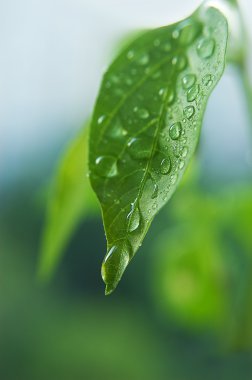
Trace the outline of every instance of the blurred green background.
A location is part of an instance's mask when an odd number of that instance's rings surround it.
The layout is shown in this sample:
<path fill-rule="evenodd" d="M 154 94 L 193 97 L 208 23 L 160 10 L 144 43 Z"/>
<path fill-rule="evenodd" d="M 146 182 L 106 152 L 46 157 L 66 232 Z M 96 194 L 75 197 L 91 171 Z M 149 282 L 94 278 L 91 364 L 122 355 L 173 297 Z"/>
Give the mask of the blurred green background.
<path fill-rule="evenodd" d="M 87 215 L 76 230 L 65 250 L 65 254 L 52 281 L 43 287 L 36 277 L 38 254 L 45 213 L 45 203 L 48 195 L 47 186 L 41 192 L 41 184 L 45 178 L 29 183 L 20 183 L 10 191 L 1 192 L 0 321 L 0 367 L 1 379 L 119 379 L 171 379 L 175 380 L 202 379 L 250 379 L 252 371 L 252 270 L 251 255 L 252 237 L 251 233 L 252 213 L 251 183 L 207 187 L 198 165 L 193 163 L 182 185 L 168 206 L 160 213 L 139 253 L 129 267 L 116 292 L 111 296 L 105 298 L 100 273 L 100 265 L 105 247 L 104 233 L 98 209 Z"/>
<path fill-rule="evenodd" d="M 55 273 L 46 285 L 39 281 L 37 273 L 43 233 L 58 163 L 83 121 L 89 117 L 97 91 L 103 65 L 110 61 L 112 48 L 123 34 L 133 29 L 166 24 L 181 18 L 193 11 L 200 2 L 158 0 L 150 2 L 130 0 L 126 2 L 74 0 L 54 1 L 12 0 L 0 4 L 2 58 L 0 64 L 0 80 L 2 89 L 0 120 L 1 132 L 0 169 L 0 380 L 140 380 L 250 380 L 252 376 L 252 152 L 251 136 L 244 99 L 236 71 L 228 69 L 210 100 L 204 121 L 203 132 L 198 152 L 183 182 L 170 202 L 155 219 L 143 245 L 127 270 L 117 290 L 109 297 L 104 297 L 104 287 L 100 274 L 100 267 L 105 251 L 105 238 L 99 208 L 87 197 L 85 202 L 89 206 L 78 215 L 80 222 L 68 241 L 58 243 L 65 245 L 64 252 Z M 67 228 L 65 215 L 58 213 L 60 221 L 55 228 L 63 231 Z M 247 2 L 244 14 L 248 18 L 251 3 Z M 72 183 L 78 195 L 83 190 Z M 64 196 L 63 192 L 58 198 L 60 203 Z M 73 206 L 78 210 L 78 203 Z"/>

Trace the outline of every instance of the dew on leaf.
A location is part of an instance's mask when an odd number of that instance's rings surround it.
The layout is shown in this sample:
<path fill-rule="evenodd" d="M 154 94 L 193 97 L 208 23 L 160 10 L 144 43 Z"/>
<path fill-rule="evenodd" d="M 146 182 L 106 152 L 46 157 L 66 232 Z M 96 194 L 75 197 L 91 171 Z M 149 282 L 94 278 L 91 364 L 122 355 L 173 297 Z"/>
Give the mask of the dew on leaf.
<path fill-rule="evenodd" d="M 171 174 L 171 184 L 174 185 L 176 183 L 177 179 L 177 174 L 173 174 L 172 176 Z"/>
<path fill-rule="evenodd" d="M 115 177 L 118 173 L 117 164 L 117 160 L 112 156 L 99 156 L 95 161 L 96 167 L 96 171 L 98 175 L 102 177 L 109 178 Z"/>
<path fill-rule="evenodd" d="M 210 58 L 213 54 L 215 46 L 215 42 L 214 39 L 210 38 L 203 38 L 199 43 L 197 47 L 197 52 L 200 57 L 206 59 L 206 58 Z"/>
<path fill-rule="evenodd" d="M 159 189 L 158 184 L 153 182 L 154 186 L 152 196 L 151 194 L 151 199 L 154 199 L 158 197 Z"/>
<path fill-rule="evenodd" d="M 171 88 L 168 89 L 167 98 L 167 102 L 170 106 L 175 100 L 175 93 L 173 89 Z"/>
<path fill-rule="evenodd" d="M 131 207 L 132 207 L 131 210 L 127 216 L 127 218 L 129 221 L 129 232 L 133 232 L 134 231 L 139 227 L 140 223 L 140 213 L 139 208 L 134 205 L 136 204 L 132 204 Z"/>
<path fill-rule="evenodd" d="M 200 30 L 200 29 L 199 25 L 195 24 L 187 24 L 181 29 L 179 39 L 180 44 L 184 46 L 184 45 L 188 45 L 192 43 L 194 41 L 198 34 Z"/>
<path fill-rule="evenodd" d="M 133 84 L 133 80 L 129 77 L 125 77 L 124 81 L 126 85 L 131 86 Z"/>
<path fill-rule="evenodd" d="M 142 66 L 144 66 L 148 64 L 149 62 L 149 56 L 146 52 L 146 54 L 144 54 L 138 58 L 137 63 Z"/>
<path fill-rule="evenodd" d="M 159 70 L 157 71 L 155 71 L 151 76 L 152 79 L 156 79 L 160 78 L 161 74 L 161 71 Z"/>
<path fill-rule="evenodd" d="M 147 109 L 141 108 L 139 109 L 138 109 L 134 112 L 137 112 L 137 115 L 142 119 L 147 119 L 149 117 L 149 113 Z"/>
<path fill-rule="evenodd" d="M 133 50 L 129 50 L 127 54 L 127 58 L 130 60 L 132 60 L 133 59 L 135 55 Z"/>
<path fill-rule="evenodd" d="M 176 69 L 180 71 L 184 69 L 187 65 L 187 60 L 185 56 L 181 55 L 180 56 L 176 56 L 172 58 L 172 64 Z"/>
<path fill-rule="evenodd" d="M 196 76 L 193 74 L 189 74 L 185 75 L 182 79 L 182 84 L 183 88 L 187 90 L 188 89 L 190 88 L 195 84 L 196 80 Z"/>
<path fill-rule="evenodd" d="M 171 162 L 169 158 L 164 158 L 163 160 L 162 158 L 160 169 L 161 174 L 166 175 L 170 172 L 171 168 Z"/>
<path fill-rule="evenodd" d="M 178 166 L 181 171 L 184 167 L 185 165 L 185 163 L 182 159 L 181 161 L 180 159 L 179 164 Z"/>
<path fill-rule="evenodd" d="M 206 86 L 211 86 L 213 84 L 212 75 L 210 74 L 206 74 L 202 79 L 202 83 Z"/>
<path fill-rule="evenodd" d="M 131 254 L 131 249 L 130 244 L 126 241 L 122 241 L 116 245 L 112 246 L 106 255 L 102 264 L 101 272 L 102 278 L 106 285 L 105 295 L 109 295 L 116 287 L 121 278 L 123 273 L 127 266 L 129 262 Z"/>
<path fill-rule="evenodd" d="M 102 115 L 98 118 L 97 122 L 99 125 L 102 124 L 106 117 L 105 115 Z"/>
<path fill-rule="evenodd" d="M 189 119 L 193 116 L 195 112 L 195 108 L 192 106 L 188 106 L 184 108 L 183 112 L 186 118 Z"/>
<path fill-rule="evenodd" d="M 158 93 L 162 98 L 165 93 L 165 89 L 163 88 L 161 88 Z"/>
<path fill-rule="evenodd" d="M 151 138 L 146 136 L 147 137 L 142 137 L 132 138 L 127 144 L 129 152 L 132 157 L 136 159 L 144 159 L 149 158 L 151 151 L 153 143 L 153 142 Z"/>
<path fill-rule="evenodd" d="M 186 146 L 182 148 L 180 153 L 183 158 L 187 158 L 186 157 L 188 153 L 188 146 L 187 148 Z"/>
<path fill-rule="evenodd" d="M 196 84 L 194 85 L 188 90 L 187 95 L 187 101 L 190 102 L 194 101 L 196 98 L 198 94 L 200 89 L 199 85 Z"/>
<path fill-rule="evenodd" d="M 172 46 L 170 42 L 167 42 L 162 45 L 162 50 L 165 52 L 170 52 L 172 48 Z"/>
<path fill-rule="evenodd" d="M 156 47 L 160 46 L 160 40 L 159 39 L 155 39 L 153 43 L 154 46 Z"/>
<path fill-rule="evenodd" d="M 172 33 L 173 40 L 174 39 L 178 39 L 178 38 L 180 34 L 179 29 L 175 29 Z"/>
<path fill-rule="evenodd" d="M 177 122 L 173 124 L 172 124 L 169 129 L 169 134 L 172 140 L 177 140 L 181 136 L 182 128 L 181 122 Z"/>

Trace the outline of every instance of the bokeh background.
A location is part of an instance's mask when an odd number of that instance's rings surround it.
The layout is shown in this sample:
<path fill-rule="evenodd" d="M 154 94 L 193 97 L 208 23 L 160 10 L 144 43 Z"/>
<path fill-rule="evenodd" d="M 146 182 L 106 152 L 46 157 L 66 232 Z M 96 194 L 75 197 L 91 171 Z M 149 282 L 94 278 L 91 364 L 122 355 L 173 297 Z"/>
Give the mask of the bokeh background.
<path fill-rule="evenodd" d="M 252 375 L 252 127 L 249 122 L 245 99 L 236 69 L 229 66 L 210 100 L 205 117 L 201 141 L 197 155 L 176 195 L 156 219 L 142 247 L 113 295 L 105 298 L 100 272 L 100 266 L 105 250 L 105 240 L 99 208 L 95 205 L 85 214 L 66 247 L 56 272 L 48 284 L 43 286 L 38 280 L 37 273 L 40 247 L 51 184 L 62 154 L 91 114 L 103 70 L 107 66 L 123 38 L 136 29 L 165 25 L 187 16 L 199 5 L 201 1 L 163 0 L 148 1 L 84 0 L 0 0 L 0 276 L 0 380 L 49 379 L 93 380 L 108 379 L 162 379 L 183 380 L 213 379 L 250 380 Z M 252 4 L 245 0 L 240 2 L 248 32 L 251 38 L 252 28 L 248 18 L 252 11 Z"/>

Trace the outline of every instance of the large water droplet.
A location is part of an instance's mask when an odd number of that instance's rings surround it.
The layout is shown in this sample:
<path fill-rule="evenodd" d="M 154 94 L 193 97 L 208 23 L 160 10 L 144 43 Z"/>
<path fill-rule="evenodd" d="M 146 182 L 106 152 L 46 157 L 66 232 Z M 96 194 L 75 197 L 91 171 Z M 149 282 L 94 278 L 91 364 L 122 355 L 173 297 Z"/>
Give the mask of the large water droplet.
<path fill-rule="evenodd" d="M 133 138 L 129 141 L 127 145 L 131 156 L 136 159 L 144 159 L 149 158 L 149 157 L 151 153 L 153 142 L 151 138 L 149 137 L 136 137 L 138 138 Z"/>
<path fill-rule="evenodd" d="M 118 173 L 117 164 L 117 160 L 112 156 L 99 156 L 95 161 L 96 167 L 96 171 L 98 175 L 102 177 L 109 178 L 115 177 Z"/>
<path fill-rule="evenodd" d="M 162 158 L 160 169 L 161 174 L 166 175 L 170 172 L 171 168 L 171 162 L 169 158 L 164 158 L 163 160 Z"/>
<path fill-rule="evenodd" d="M 144 54 L 138 58 L 137 63 L 142 66 L 147 65 L 149 62 L 149 55 L 146 53 Z"/>
<path fill-rule="evenodd" d="M 195 108 L 192 106 L 188 106 L 184 108 L 183 112 L 186 118 L 189 119 L 193 116 L 195 112 Z"/>
<path fill-rule="evenodd" d="M 185 75 L 182 79 L 182 84 L 183 88 L 187 90 L 188 89 L 190 88 L 195 84 L 196 80 L 196 76 L 193 74 L 189 74 Z"/>
<path fill-rule="evenodd" d="M 169 130 L 169 134 L 172 140 L 177 140 L 181 136 L 182 130 L 182 126 L 180 122 L 177 122 L 172 125 L 171 125 Z"/>
<path fill-rule="evenodd" d="M 132 204 L 132 208 L 130 212 L 127 216 L 127 217 L 129 221 L 129 232 L 133 232 L 134 231 L 139 227 L 140 223 L 140 213 L 139 208 L 134 205 L 136 204 Z"/>
<path fill-rule="evenodd" d="M 205 38 L 201 40 L 198 45 L 197 48 L 198 55 L 202 58 L 207 59 L 205 58 L 210 58 L 213 54 L 215 46 L 215 42 L 214 39 L 210 38 Z"/>
<path fill-rule="evenodd" d="M 111 293 L 115 289 L 121 278 L 123 273 L 125 270 L 129 262 L 131 254 L 131 249 L 130 245 L 128 241 L 122 241 L 111 247 L 104 259 L 102 266 L 101 272 L 104 283 L 105 281 L 106 287 L 105 294 L 107 295 Z"/>
<path fill-rule="evenodd" d="M 190 102 L 194 101 L 196 98 L 198 94 L 200 89 L 199 85 L 196 84 L 188 90 L 187 95 L 187 101 Z"/>

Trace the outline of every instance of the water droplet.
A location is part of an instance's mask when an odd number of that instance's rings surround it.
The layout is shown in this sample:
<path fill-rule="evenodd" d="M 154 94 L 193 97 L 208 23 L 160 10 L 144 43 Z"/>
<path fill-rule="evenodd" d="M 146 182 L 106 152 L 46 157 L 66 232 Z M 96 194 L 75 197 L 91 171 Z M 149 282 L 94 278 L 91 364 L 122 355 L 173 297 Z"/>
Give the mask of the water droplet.
<path fill-rule="evenodd" d="M 172 176 L 171 174 L 171 184 L 174 185 L 176 183 L 177 179 L 177 174 L 173 174 Z"/>
<path fill-rule="evenodd" d="M 189 119 L 193 116 L 195 112 L 195 108 L 192 106 L 188 106 L 186 107 L 185 107 L 183 111 L 186 118 Z"/>
<path fill-rule="evenodd" d="M 188 153 L 188 149 L 186 146 L 182 148 L 180 154 L 181 152 L 181 156 L 184 158 L 186 158 L 186 157 Z"/>
<path fill-rule="evenodd" d="M 120 78 L 118 76 L 114 75 L 112 75 L 110 79 L 112 83 L 117 84 L 121 83 L 120 82 Z"/>
<path fill-rule="evenodd" d="M 169 130 L 169 134 L 172 140 L 178 140 L 181 135 L 182 130 L 182 126 L 180 122 L 178 122 L 174 123 L 174 124 L 170 126 Z"/>
<path fill-rule="evenodd" d="M 129 262 L 131 254 L 131 249 L 130 245 L 128 241 L 121 241 L 116 245 L 112 246 L 106 255 L 104 260 L 102 264 L 101 274 L 104 281 L 106 285 L 106 289 L 105 294 L 109 294 L 115 289 L 121 278 L 123 273 L 127 266 Z"/>
<path fill-rule="evenodd" d="M 139 208 L 134 205 L 136 204 L 132 204 L 131 206 L 132 208 L 127 217 L 129 221 L 129 232 L 133 232 L 134 231 L 139 227 L 140 223 L 140 213 Z"/>
<path fill-rule="evenodd" d="M 158 185 L 155 183 L 154 182 L 154 187 L 153 192 L 151 196 L 151 199 L 154 199 L 158 197 L 159 189 Z"/>
<path fill-rule="evenodd" d="M 102 177 L 109 178 L 115 177 L 116 176 L 118 172 L 117 165 L 117 160 L 112 156 L 99 156 L 95 161 L 96 167 L 96 173 Z"/>
<path fill-rule="evenodd" d="M 155 39 L 153 43 L 155 47 L 161 46 L 160 45 L 160 40 L 159 39 Z"/>
<path fill-rule="evenodd" d="M 170 52 L 172 48 L 172 46 L 170 42 L 167 42 L 162 45 L 162 50 L 165 52 Z"/>
<path fill-rule="evenodd" d="M 134 57 L 135 56 L 134 51 L 130 50 L 129 50 L 127 54 L 127 58 L 130 60 L 132 60 Z"/>
<path fill-rule="evenodd" d="M 200 32 L 200 28 L 198 24 L 188 24 L 183 27 L 180 32 L 179 41 L 181 45 L 187 45 L 192 43 Z"/>
<path fill-rule="evenodd" d="M 161 174 L 166 175 L 170 172 L 171 168 L 171 162 L 169 158 L 164 158 L 163 160 L 162 158 L 160 170 Z"/>
<path fill-rule="evenodd" d="M 178 38 L 180 34 L 179 30 L 177 29 L 175 29 L 172 33 L 173 40 L 174 39 L 178 39 Z"/>
<path fill-rule="evenodd" d="M 202 79 L 202 83 L 206 86 L 211 86 L 213 84 L 212 75 L 210 74 L 206 74 Z"/>
<path fill-rule="evenodd" d="M 151 76 L 152 79 L 156 79 L 160 78 L 161 74 L 161 71 L 159 70 L 157 71 L 155 71 Z"/>
<path fill-rule="evenodd" d="M 126 85 L 131 86 L 133 84 L 133 80 L 129 77 L 125 77 L 125 79 L 124 80 Z"/>
<path fill-rule="evenodd" d="M 158 93 L 162 98 L 165 93 L 165 89 L 163 88 L 161 88 Z"/>
<path fill-rule="evenodd" d="M 167 104 L 170 105 L 175 101 L 175 93 L 173 89 L 171 88 L 169 88 L 167 94 Z"/>
<path fill-rule="evenodd" d="M 207 59 L 205 58 L 210 58 L 213 54 L 215 46 L 215 42 L 214 39 L 210 38 L 205 38 L 201 40 L 198 45 L 197 48 L 198 55 L 202 58 Z"/>
<path fill-rule="evenodd" d="M 149 56 L 146 52 L 146 54 L 143 54 L 137 61 L 138 64 L 142 66 L 147 65 L 149 62 Z"/>
<path fill-rule="evenodd" d="M 182 159 L 181 161 L 180 159 L 179 164 L 178 166 L 181 171 L 184 167 L 185 163 Z"/>
<path fill-rule="evenodd" d="M 200 89 L 199 85 L 196 84 L 194 85 L 188 90 L 187 95 L 187 101 L 190 102 L 194 101 L 196 98 L 198 94 Z"/>
<path fill-rule="evenodd" d="M 106 117 L 105 115 L 102 115 L 98 118 L 97 122 L 99 125 L 102 124 Z"/>
<path fill-rule="evenodd" d="M 180 56 L 176 56 L 172 58 L 172 65 L 176 67 L 176 69 L 180 71 L 184 69 L 187 65 L 187 60 L 185 56 L 181 55 Z"/>
<path fill-rule="evenodd" d="M 153 142 L 151 138 L 149 137 L 136 137 L 138 138 L 133 138 L 129 141 L 127 145 L 131 156 L 136 159 L 144 159 L 149 158 L 151 153 Z"/>
<path fill-rule="evenodd" d="M 137 115 L 142 119 L 147 119 L 149 117 L 149 113 L 148 110 L 147 110 L 143 108 L 139 109 L 136 106 L 134 110 L 136 113 L 137 111 Z"/>
<path fill-rule="evenodd" d="M 115 119 L 106 133 L 111 137 L 114 138 L 121 138 L 127 135 L 128 132 L 123 128 L 122 124 L 119 119 Z"/>
<path fill-rule="evenodd" d="M 184 89 L 188 89 L 192 87 L 195 83 L 196 79 L 196 76 L 193 74 L 189 74 L 185 75 L 182 79 L 182 85 Z"/>

